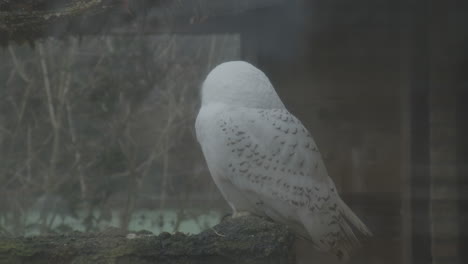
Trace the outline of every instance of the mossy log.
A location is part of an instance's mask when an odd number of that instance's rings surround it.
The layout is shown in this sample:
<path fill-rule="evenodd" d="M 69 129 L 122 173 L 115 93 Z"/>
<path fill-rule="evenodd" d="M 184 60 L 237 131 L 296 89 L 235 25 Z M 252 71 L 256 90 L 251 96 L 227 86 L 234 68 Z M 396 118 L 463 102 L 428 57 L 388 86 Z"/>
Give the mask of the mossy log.
<path fill-rule="evenodd" d="M 11 41 L 21 44 L 27 42 L 34 46 L 34 41 L 37 39 L 53 36 L 60 38 L 71 35 L 80 36 L 84 34 L 92 34 L 102 32 L 111 27 L 124 24 L 128 20 L 131 15 L 130 11 L 126 7 L 125 0 L 33 0 L 28 0 L 14 1 L 6 0 L 0 2 L 0 46 L 6 46 Z"/>
<path fill-rule="evenodd" d="M 180 233 L 171 234 L 165 233 L 156 236 L 149 232 L 128 233 L 116 228 L 99 233 L 88 233 L 74 232 L 69 234 L 28 237 L 0 238 L 0 263 L 33 263 L 131 263 L 135 264 L 146 263 L 168 263 L 172 264 L 205 263 L 209 264 L 220 263 L 283 263 L 287 264 L 294 263 L 294 253 L 293 249 L 294 236 L 286 227 L 257 217 L 249 216 L 233 219 L 229 218 L 214 227 L 196 235 L 188 235 Z"/>
<path fill-rule="evenodd" d="M 199 32 L 200 28 L 196 29 L 191 27 L 198 25 L 214 23 L 221 33 L 229 29 L 219 25 L 218 18 L 227 18 L 251 11 L 280 6 L 289 1 L 283 0 L 200 0 L 196 1 L 190 0 L 175 1 L 171 0 L 140 0 L 136 1 L 124 0 L 0 0 L 0 47 L 4 47 L 13 42 L 19 44 L 28 43 L 33 47 L 36 40 L 50 37 L 63 38 L 70 36 L 82 36 L 98 34 L 116 34 L 125 32 L 136 34 L 140 34 L 144 31 L 148 33 L 193 32 Z M 243 19 L 238 17 L 232 23 L 237 24 Z M 212 31 L 213 27 L 207 27 L 208 32 Z"/>

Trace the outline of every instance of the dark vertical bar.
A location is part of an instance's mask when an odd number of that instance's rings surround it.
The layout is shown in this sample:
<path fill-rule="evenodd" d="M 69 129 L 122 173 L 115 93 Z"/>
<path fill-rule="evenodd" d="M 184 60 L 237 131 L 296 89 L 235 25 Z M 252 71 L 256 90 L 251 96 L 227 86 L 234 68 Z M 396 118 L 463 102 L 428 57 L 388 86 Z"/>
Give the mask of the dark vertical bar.
<path fill-rule="evenodd" d="M 410 64 L 411 60 L 409 54 L 411 54 L 410 43 L 412 43 L 409 36 L 412 36 L 410 28 L 412 16 L 407 0 L 400 0 L 399 18 L 400 24 L 400 94 L 401 116 L 401 164 L 401 181 L 402 183 L 401 190 L 401 251 L 403 264 L 412 264 L 412 221 L 411 188 L 411 181 L 412 177 L 411 168 L 411 132 L 410 86 Z"/>
<path fill-rule="evenodd" d="M 410 183 L 411 187 L 412 233 L 412 255 L 413 263 L 427 264 L 432 262 L 431 249 L 430 214 L 430 150 L 429 146 L 430 126 L 429 120 L 430 110 L 429 98 L 430 90 L 430 58 L 429 35 L 429 1 L 425 0 L 412 0 L 410 6 L 412 17 L 410 27 L 411 27 L 410 42 L 410 93 L 411 129 L 410 133 L 411 141 L 411 179 Z"/>
<path fill-rule="evenodd" d="M 468 263 L 468 252 L 465 247 L 468 245 L 468 82 L 466 74 L 468 67 L 468 56 L 465 54 L 465 60 L 461 69 L 465 83 L 459 86 L 457 97 L 457 154 L 458 186 L 458 192 L 459 196 L 458 200 L 459 208 L 459 241 L 460 263 Z"/>

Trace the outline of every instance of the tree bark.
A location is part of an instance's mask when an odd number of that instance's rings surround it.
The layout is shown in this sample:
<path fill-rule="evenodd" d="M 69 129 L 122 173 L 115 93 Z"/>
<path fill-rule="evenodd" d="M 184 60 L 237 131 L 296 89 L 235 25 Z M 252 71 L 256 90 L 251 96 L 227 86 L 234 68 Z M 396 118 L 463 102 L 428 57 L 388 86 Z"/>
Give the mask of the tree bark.
<path fill-rule="evenodd" d="M 31 237 L 0 238 L 0 263 L 98 263 L 168 263 L 172 264 L 207 263 L 253 263 L 258 264 L 265 263 L 294 263 L 295 258 L 293 248 L 294 236 L 286 227 L 257 217 L 249 216 L 232 219 L 230 217 L 214 227 L 196 235 L 188 235 L 180 233 L 171 234 L 165 233 L 155 236 L 150 232 L 128 233 L 120 229 L 113 228 L 100 233 L 83 233 L 77 232 L 61 235 L 54 235 Z"/>

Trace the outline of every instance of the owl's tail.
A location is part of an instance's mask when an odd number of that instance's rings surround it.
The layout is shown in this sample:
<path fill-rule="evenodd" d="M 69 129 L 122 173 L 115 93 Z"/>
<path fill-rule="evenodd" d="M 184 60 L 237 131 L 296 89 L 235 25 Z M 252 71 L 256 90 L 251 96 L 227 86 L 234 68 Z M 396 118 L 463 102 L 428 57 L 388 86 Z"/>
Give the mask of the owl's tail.
<path fill-rule="evenodd" d="M 369 229 L 366 226 L 353 212 L 340 198 L 338 204 L 342 211 L 342 213 L 345 217 L 347 221 L 351 223 L 353 227 L 360 231 L 362 235 L 369 237 L 373 235 Z"/>
<path fill-rule="evenodd" d="M 349 257 L 349 252 L 355 247 L 359 247 L 360 243 L 353 231 L 353 229 L 359 231 L 360 235 L 367 237 L 373 236 L 371 232 L 366 226 L 354 213 L 339 197 L 338 199 L 338 205 L 340 209 L 341 214 L 343 218 L 340 222 L 340 226 L 343 236 L 343 240 L 337 246 L 334 250 L 335 255 L 341 260 L 347 260 Z"/>

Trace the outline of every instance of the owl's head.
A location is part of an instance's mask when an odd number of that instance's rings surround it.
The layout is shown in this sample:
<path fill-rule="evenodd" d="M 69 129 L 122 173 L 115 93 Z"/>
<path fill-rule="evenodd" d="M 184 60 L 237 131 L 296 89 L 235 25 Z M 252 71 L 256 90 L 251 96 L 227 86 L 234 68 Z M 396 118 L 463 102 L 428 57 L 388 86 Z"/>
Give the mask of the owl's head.
<path fill-rule="evenodd" d="M 249 63 L 242 61 L 232 61 L 223 63 L 214 68 L 208 75 L 203 83 L 202 92 L 202 105 L 214 103 L 222 103 L 231 106 L 236 106 L 254 108 L 272 109 L 277 108 L 285 108 L 273 87 L 271 83 L 264 73 Z"/>

